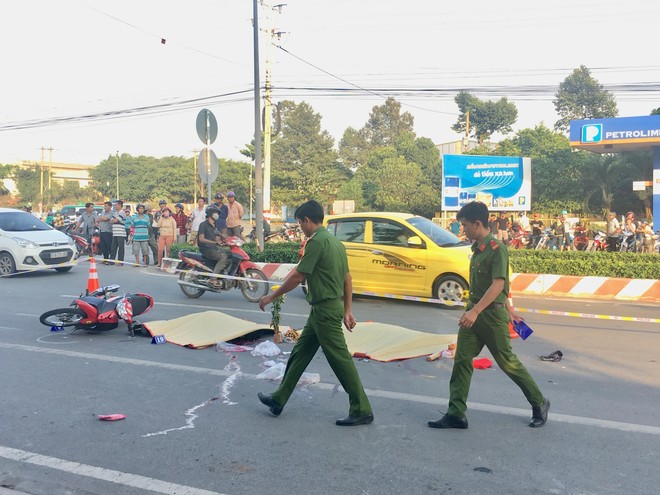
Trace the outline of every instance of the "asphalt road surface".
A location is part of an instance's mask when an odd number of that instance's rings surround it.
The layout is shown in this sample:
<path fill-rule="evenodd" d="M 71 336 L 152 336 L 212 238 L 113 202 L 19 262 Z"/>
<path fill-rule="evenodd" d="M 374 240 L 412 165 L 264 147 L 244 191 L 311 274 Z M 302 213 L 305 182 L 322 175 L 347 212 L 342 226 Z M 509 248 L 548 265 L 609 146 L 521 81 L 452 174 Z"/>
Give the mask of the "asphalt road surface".
<path fill-rule="evenodd" d="M 513 346 L 552 403 L 548 424 L 539 430 L 526 427 L 532 413 L 521 392 L 499 369 L 475 370 L 468 409 L 469 429 L 444 431 L 427 428 L 426 422 L 445 411 L 452 361 L 416 359 L 389 363 L 355 360 L 377 418 L 371 426 L 339 428 L 333 422 L 347 413 L 348 400 L 320 351 L 307 370 L 321 374 L 321 383 L 298 387 L 281 416 L 274 419 L 257 399 L 257 393 L 274 391 L 276 383 L 256 379 L 265 359 L 245 353 L 229 354 L 212 349 L 192 350 L 170 344 L 152 345 L 147 337 L 129 338 L 124 325 L 107 333 L 53 333 L 39 323 L 38 316 L 47 310 L 65 306 L 87 286 L 86 264 L 67 274 L 39 273 L 0 279 L 0 493 L 14 490 L 36 495 L 89 494 L 391 494 L 656 494 L 660 485 L 660 324 L 524 314 L 534 333 L 527 341 L 515 340 Z M 152 293 L 157 303 L 143 321 L 169 319 L 211 308 L 267 325 L 271 316 L 245 300 L 238 291 L 186 299 L 173 277 L 151 269 L 98 266 L 101 284 L 119 283 L 123 290 Z M 460 310 L 403 301 L 360 298 L 353 303 L 357 321 L 375 320 L 433 333 L 456 333 Z M 522 298 L 515 301 L 520 307 L 651 318 L 660 317 L 657 306 Z M 287 296 L 281 324 L 302 328 L 308 309 L 299 288 Z M 553 364 L 537 358 L 558 349 L 565 353 L 562 361 Z M 97 414 L 124 413 L 128 418 L 115 422 L 98 421 Z M 293 344 L 282 344 L 283 351 L 290 351 Z"/>

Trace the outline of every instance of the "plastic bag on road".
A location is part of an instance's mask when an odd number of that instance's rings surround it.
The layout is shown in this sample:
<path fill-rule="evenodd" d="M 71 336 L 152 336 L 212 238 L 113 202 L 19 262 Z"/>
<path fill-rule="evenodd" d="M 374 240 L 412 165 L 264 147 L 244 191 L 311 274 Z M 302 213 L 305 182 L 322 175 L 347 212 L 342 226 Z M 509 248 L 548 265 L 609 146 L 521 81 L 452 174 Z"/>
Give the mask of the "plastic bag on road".
<path fill-rule="evenodd" d="M 246 346 L 233 344 L 226 342 L 218 342 L 216 345 L 216 351 L 221 351 L 219 350 L 230 352 L 241 352 L 252 351 L 254 348 L 250 346 Z"/>
<path fill-rule="evenodd" d="M 281 351 L 279 347 L 271 341 L 266 341 L 257 345 L 250 353 L 254 356 L 259 356 L 270 357 L 275 356 L 281 353 Z"/>
<path fill-rule="evenodd" d="M 286 367 L 285 363 L 275 363 L 274 365 L 269 367 L 265 370 L 260 373 L 255 377 L 258 379 L 277 380 L 281 380 L 284 374 Z"/>
<path fill-rule="evenodd" d="M 310 384 L 319 383 L 320 381 L 320 374 L 316 373 L 312 373 L 304 372 L 301 376 L 300 380 L 299 380 L 298 384 Z"/>

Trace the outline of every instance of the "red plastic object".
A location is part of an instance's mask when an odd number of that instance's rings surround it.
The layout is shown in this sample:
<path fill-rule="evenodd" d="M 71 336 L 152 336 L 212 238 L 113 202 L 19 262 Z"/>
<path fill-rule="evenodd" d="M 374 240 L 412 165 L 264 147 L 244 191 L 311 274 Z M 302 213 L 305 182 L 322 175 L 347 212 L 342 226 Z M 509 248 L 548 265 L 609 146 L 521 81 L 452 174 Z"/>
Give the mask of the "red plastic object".
<path fill-rule="evenodd" d="M 126 415 L 122 414 L 111 414 L 109 415 L 98 415 L 98 419 L 104 421 L 116 421 L 121 420 L 126 418 Z"/>
<path fill-rule="evenodd" d="M 487 358 L 482 358 L 478 359 L 474 359 L 473 361 L 473 365 L 474 369 L 486 369 L 491 367 L 492 366 L 492 362 Z"/>

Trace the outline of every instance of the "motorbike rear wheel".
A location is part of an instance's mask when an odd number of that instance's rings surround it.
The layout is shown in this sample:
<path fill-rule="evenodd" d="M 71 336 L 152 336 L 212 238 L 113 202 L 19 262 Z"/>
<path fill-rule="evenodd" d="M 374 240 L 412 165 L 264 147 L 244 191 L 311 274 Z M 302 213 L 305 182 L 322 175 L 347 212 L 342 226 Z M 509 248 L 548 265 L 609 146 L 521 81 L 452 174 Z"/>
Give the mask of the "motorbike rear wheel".
<path fill-rule="evenodd" d="M 205 293 L 205 289 L 198 288 L 180 284 L 179 286 L 182 291 L 187 297 L 192 298 L 198 298 Z M 182 271 L 179 276 L 179 281 L 192 284 L 197 282 L 195 274 L 189 271 Z"/>
<path fill-rule="evenodd" d="M 87 316 L 85 312 L 77 308 L 61 308 L 48 311 L 42 314 L 39 319 L 42 324 L 46 326 L 66 327 L 75 326 L 79 324 L 81 320 Z"/>
<path fill-rule="evenodd" d="M 260 270 L 251 268 L 245 271 L 244 277 L 254 279 L 255 281 L 250 281 L 240 280 L 240 288 L 242 293 L 247 300 L 251 302 L 257 302 L 268 293 L 269 288 L 267 283 L 268 279 L 264 273 Z"/>

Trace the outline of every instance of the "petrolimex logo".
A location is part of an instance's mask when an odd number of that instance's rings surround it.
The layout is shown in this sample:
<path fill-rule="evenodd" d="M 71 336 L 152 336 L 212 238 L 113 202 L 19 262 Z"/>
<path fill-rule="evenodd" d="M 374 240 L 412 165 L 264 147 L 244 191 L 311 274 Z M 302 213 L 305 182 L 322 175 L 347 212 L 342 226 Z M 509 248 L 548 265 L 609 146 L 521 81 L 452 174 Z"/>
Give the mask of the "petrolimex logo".
<path fill-rule="evenodd" d="M 582 126 L 581 139 L 581 143 L 597 143 L 602 141 L 602 124 L 590 124 Z"/>

